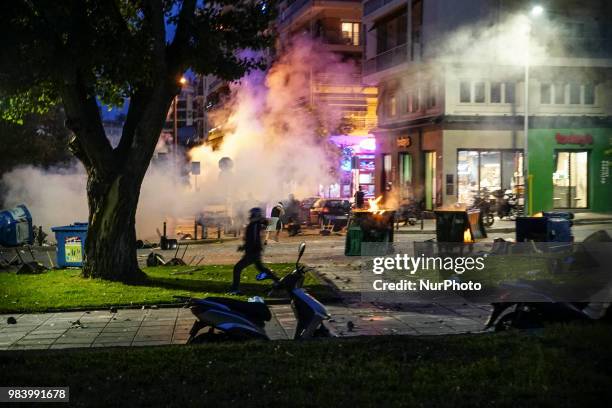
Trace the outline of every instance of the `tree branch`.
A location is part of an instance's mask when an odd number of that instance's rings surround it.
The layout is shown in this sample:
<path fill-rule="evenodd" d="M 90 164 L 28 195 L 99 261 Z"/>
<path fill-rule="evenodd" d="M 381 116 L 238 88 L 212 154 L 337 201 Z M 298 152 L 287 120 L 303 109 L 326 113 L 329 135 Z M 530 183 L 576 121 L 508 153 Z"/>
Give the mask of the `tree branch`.
<path fill-rule="evenodd" d="M 112 173 L 114 166 L 112 147 L 106 136 L 102 123 L 97 102 L 93 92 L 88 92 L 82 82 L 78 73 L 74 72 L 66 75 L 59 88 L 67 118 L 66 126 L 74 132 L 82 158 L 86 156 L 87 160 L 82 160 L 84 164 L 93 167 L 93 170 L 99 173 Z"/>
<path fill-rule="evenodd" d="M 176 81 L 178 76 L 182 73 L 185 62 L 185 54 L 189 47 L 189 41 L 192 23 L 194 17 L 197 0 L 185 0 L 179 13 L 177 26 L 174 38 L 168 49 L 169 63 L 169 73 L 174 76 L 174 81 Z"/>
<path fill-rule="evenodd" d="M 151 31 L 153 43 L 153 52 L 152 59 L 154 66 L 154 79 L 156 82 L 165 77 L 167 71 L 166 58 L 166 34 L 162 0 L 148 0 L 145 5 L 144 10 L 145 20 L 148 21 L 151 26 Z"/>

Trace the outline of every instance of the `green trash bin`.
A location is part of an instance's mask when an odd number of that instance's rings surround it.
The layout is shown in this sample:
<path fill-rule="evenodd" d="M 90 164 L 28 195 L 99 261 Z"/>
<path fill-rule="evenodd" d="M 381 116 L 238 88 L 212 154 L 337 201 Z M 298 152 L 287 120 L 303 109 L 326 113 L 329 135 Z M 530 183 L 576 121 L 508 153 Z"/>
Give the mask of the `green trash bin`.
<path fill-rule="evenodd" d="M 345 244 L 345 256 L 361 256 L 361 246 L 363 239 L 363 232 L 361 228 L 358 224 L 354 223 L 348 227 Z"/>

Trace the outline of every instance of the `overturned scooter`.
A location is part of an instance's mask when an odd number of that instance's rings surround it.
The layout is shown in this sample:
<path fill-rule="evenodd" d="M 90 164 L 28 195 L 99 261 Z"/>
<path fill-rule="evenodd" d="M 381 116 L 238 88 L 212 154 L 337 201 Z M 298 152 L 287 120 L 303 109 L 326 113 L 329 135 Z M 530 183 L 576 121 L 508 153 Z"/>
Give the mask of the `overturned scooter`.
<path fill-rule="evenodd" d="M 511 329 L 537 329 L 542 328 L 551 323 L 609 321 L 612 316 L 612 310 L 609 303 L 599 302 L 559 302 L 546 295 L 544 291 L 540 290 L 535 283 L 518 282 L 511 284 L 504 284 L 507 288 L 516 291 L 520 290 L 529 293 L 529 298 L 533 301 L 525 302 L 500 302 L 492 303 L 493 308 L 490 315 L 485 324 L 485 329 L 494 328 L 495 331 L 505 331 Z"/>
<path fill-rule="evenodd" d="M 228 298 L 216 297 L 209 297 L 202 299 L 190 299 L 189 303 L 192 311 L 197 319 L 190 331 L 190 335 L 187 344 L 200 343 L 208 341 L 259 339 L 270 340 L 265 330 L 265 322 L 271 319 L 271 312 L 263 300 L 247 302 Z M 257 280 L 272 279 L 274 282 L 272 290 L 281 289 L 286 290 L 290 298 L 292 307 L 297 323 L 294 339 L 306 339 L 316 337 L 329 337 L 330 333 L 323 321 L 331 319 L 324 305 L 301 288 L 307 271 L 305 266 L 299 263 L 306 247 L 306 243 L 301 243 L 295 269 L 290 273 L 281 279 L 266 273 L 257 274 Z"/>

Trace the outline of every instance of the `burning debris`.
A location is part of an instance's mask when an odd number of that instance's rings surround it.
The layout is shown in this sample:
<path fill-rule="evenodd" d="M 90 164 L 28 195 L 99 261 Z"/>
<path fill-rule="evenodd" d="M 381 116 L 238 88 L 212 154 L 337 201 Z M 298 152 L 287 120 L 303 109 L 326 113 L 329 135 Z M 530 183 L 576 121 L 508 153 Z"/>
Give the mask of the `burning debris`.
<path fill-rule="evenodd" d="M 396 209 L 391 209 L 383 208 L 381 204 L 382 196 L 380 196 L 375 199 L 368 199 L 369 208 L 361 209 L 353 209 L 350 220 L 346 238 L 345 255 L 350 256 L 357 256 L 361 255 L 361 242 L 368 242 L 391 243 L 394 239 L 394 224 Z"/>

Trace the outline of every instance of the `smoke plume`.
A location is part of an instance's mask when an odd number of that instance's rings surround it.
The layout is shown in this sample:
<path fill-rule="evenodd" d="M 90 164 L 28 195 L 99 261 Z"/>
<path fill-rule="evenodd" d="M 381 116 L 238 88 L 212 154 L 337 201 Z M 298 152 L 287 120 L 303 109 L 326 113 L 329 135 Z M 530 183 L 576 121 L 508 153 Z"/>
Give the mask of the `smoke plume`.
<path fill-rule="evenodd" d="M 254 205 L 265 207 L 292 194 L 298 197 L 318 195 L 319 186 L 334 182 L 333 171 L 339 164 L 333 148 L 323 135 L 339 125 L 340 113 L 328 106 L 310 107 L 310 75 L 323 74 L 337 83 L 348 80 L 355 70 L 354 65 L 340 61 L 334 54 L 323 51 L 317 44 L 304 40 L 297 40 L 294 45 L 280 56 L 267 72 L 254 72 L 231 86 L 231 95 L 217 116 L 227 119 L 218 125 L 224 134 L 223 142 L 219 149 L 214 151 L 208 146 L 195 147 L 188 154 L 190 160 L 201 162 L 201 174 L 185 180 L 172 165 L 153 161 L 145 177 L 141 191 L 136 223 L 139 239 L 156 238 L 156 228 L 160 228 L 164 220 L 177 224 L 182 222 L 193 225 L 193 217 L 202 212 L 229 211 L 231 215 L 239 215 Z M 24 202 L 31 210 L 36 225 L 43 225 L 46 230 L 52 226 L 87 220 L 86 187 L 86 174 L 81 164 L 70 168 L 45 170 L 32 167 L 20 167 L 5 175 L 2 181 L 9 191 L 5 203 L 10 207 Z M 230 169 L 221 173 L 218 162 L 225 157 L 231 158 L 234 166 Z"/>

